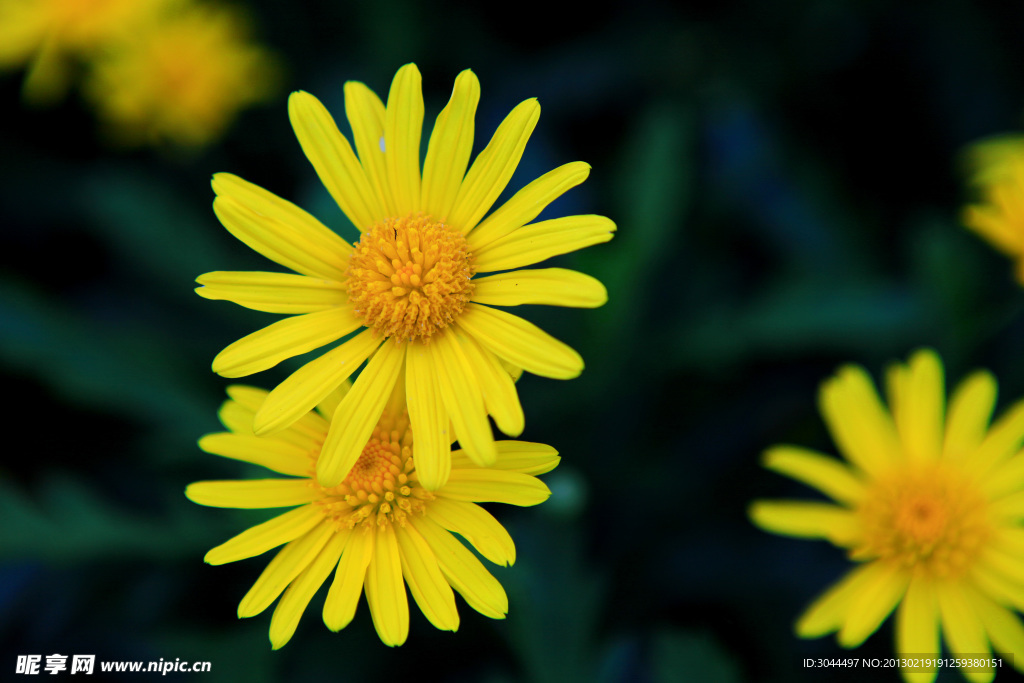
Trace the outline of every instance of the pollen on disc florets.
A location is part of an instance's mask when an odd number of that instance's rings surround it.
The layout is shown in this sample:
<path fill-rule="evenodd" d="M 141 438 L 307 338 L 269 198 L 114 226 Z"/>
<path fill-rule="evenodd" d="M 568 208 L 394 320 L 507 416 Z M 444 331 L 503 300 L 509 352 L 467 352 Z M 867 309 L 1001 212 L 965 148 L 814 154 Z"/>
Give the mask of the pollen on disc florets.
<path fill-rule="evenodd" d="M 343 482 L 335 487 L 319 487 L 325 497 L 317 501 L 328 517 L 349 528 L 369 524 L 383 526 L 394 523 L 404 526 L 407 515 L 424 512 L 426 502 L 434 498 L 433 494 L 420 486 L 413 461 L 413 439 L 407 410 L 393 418 L 386 410 L 359 458 Z"/>
<path fill-rule="evenodd" d="M 456 319 L 470 299 L 475 271 L 465 238 L 460 232 L 425 215 L 415 214 L 405 217 L 384 220 L 366 232 L 355 245 L 349 261 L 346 284 L 350 301 L 367 326 L 399 341 L 428 341 L 434 333 L 446 327 Z"/>
<path fill-rule="evenodd" d="M 864 533 L 864 541 L 850 552 L 854 559 L 878 559 L 891 561 L 901 568 L 936 577 L 961 576 L 967 573 L 992 533 L 987 501 L 972 483 L 960 474 L 945 467 L 935 465 L 901 472 L 884 480 L 878 481 L 857 510 Z"/>

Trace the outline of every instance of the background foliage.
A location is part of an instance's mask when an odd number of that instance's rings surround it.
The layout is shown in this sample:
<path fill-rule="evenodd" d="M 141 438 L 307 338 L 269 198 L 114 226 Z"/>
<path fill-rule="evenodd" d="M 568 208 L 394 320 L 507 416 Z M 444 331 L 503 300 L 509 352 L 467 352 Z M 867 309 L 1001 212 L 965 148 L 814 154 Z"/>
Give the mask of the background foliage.
<path fill-rule="evenodd" d="M 202 680 L 293 681 L 381 681 L 421 674 L 443 681 L 731 682 L 826 680 L 799 665 L 803 657 L 846 656 L 833 640 L 797 641 L 791 623 L 807 603 L 848 568 L 838 549 L 757 532 L 744 516 L 750 499 L 811 493 L 758 467 L 760 451 L 782 441 L 835 452 L 816 410 L 817 385 L 841 363 L 858 361 L 877 377 L 886 363 L 926 344 L 940 351 L 952 382 L 978 366 L 992 369 L 1001 382 L 1001 407 L 1024 396 L 1024 300 L 1007 261 L 960 226 L 957 214 L 966 197 L 956 163 L 962 146 L 981 137 L 1020 128 L 1024 5 L 958 0 L 895 3 L 867 0 L 596 3 L 566 15 L 547 3 L 318 2 L 249 1 L 263 40 L 289 60 L 286 88 L 312 91 L 341 119 L 343 81 L 355 78 L 384 94 L 398 65 L 414 60 L 423 71 L 428 123 L 445 103 L 457 71 L 470 66 L 482 80 L 477 149 L 514 104 L 537 95 L 544 112 L 510 190 L 568 160 L 588 160 L 594 173 L 545 214 L 601 213 L 619 223 L 615 241 L 559 259 L 606 282 L 611 301 L 599 311 L 538 309 L 527 316 L 582 352 L 588 369 L 572 383 L 526 376 L 520 383 L 529 440 L 551 443 L 563 453 L 563 465 L 546 478 L 555 495 L 539 509 L 495 509 L 518 543 L 516 566 L 494 571 L 510 592 L 510 618 L 494 623 L 460 603 L 461 632 L 439 633 L 415 612 L 408 644 L 392 652 L 377 641 L 364 603 L 350 628 L 333 635 L 319 621 L 323 593 L 313 601 L 293 641 L 276 654 L 267 643 L 268 614 L 238 622 L 236 604 L 266 564 L 262 558 L 214 568 L 201 563 L 206 550 L 267 515 L 199 508 L 182 496 L 189 481 L 245 474 L 243 467 L 199 452 L 195 439 L 219 428 L 214 415 L 228 383 L 208 370 L 216 351 L 272 318 L 192 294 L 193 278 L 206 270 L 273 269 L 221 229 L 211 211 L 210 174 L 229 170 L 297 202 L 340 231 L 350 230 L 302 155 L 287 124 L 286 97 L 245 113 L 224 139 L 201 153 L 105 148 L 80 98 L 45 111 L 19 107 L 20 73 L 0 78 L 3 123 L 0 136 L 0 343 L 6 440 L 0 474 L 0 640 L 8 676 L 16 654 L 94 653 L 102 660 L 209 660 L 214 670 Z M 891 628 L 885 625 L 856 656 L 892 653 Z M 251 379 L 266 388 L 283 378 L 293 362 Z M 830 680 L 864 680 L 857 670 L 834 672 Z"/>

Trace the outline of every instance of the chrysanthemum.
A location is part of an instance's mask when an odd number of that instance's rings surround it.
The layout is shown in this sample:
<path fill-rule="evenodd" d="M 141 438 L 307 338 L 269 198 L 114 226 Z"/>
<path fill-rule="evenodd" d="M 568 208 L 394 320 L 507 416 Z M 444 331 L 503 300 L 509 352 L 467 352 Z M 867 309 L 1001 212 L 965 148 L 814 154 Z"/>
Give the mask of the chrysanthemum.
<path fill-rule="evenodd" d="M 113 136 L 120 141 L 135 144 L 169 141 L 183 146 L 201 146 L 220 136 L 239 111 L 272 95 L 279 80 L 279 65 L 269 52 L 248 40 L 246 19 L 238 10 L 209 6 L 187 4 L 140 26 L 121 40 L 110 44 L 97 56 L 85 84 L 85 91 Z"/>
<path fill-rule="evenodd" d="M 131 31 L 136 22 L 167 5 L 169 0 L 0 0 L 0 68 L 10 68 L 29 63 L 29 72 L 24 87 L 25 97 L 37 101 L 46 101 L 61 97 L 68 84 L 70 59 L 88 56 L 111 40 Z"/>
<path fill-rule="evenodd" d="M 313 476 L 330 421 L 349 386 L 345 383 L 314 410 L 273 436 L 257 438 L 252 431 L 253 418 L 266 399 L 267 391 L 234 385 L 218 415 L 230 431 L 207 435 L 198 443 L 206 452 L 260 465 L 288 477 L 250 480 L 194 482 L 185 494 L 198 504 L 231 508 L 277 508 L 298 506 L 233 538 L 209 551 L 204 559 L 214 566 L 255 556 L 284 544 L 239 604 L 238 617 L 255 617 L 280 597 L 270 622 L 270 639 L 275 650 L 288 642 L 315 591 L 335 572 L 322 612 L 325 625 L 336 632 L 351 622 L 364 587 L 372 620 L 382 641 L 390 647 L 403 644 L 409 631 L 409 610 L 403 579 L 424 616 L 438 629 L 456 631 L 459 623 L 452 587 L 477 611 L 490 618 L 503 619 L 509 609 L 506 594 L 497 580 L 451 532 L 459 534 L 484 557 L 500 566 L 513 564 L 516 550 L 509 534 L 478 502 L 498 502 L 530 507 L 544 501 L 551 492 L 536 476 L 554 468 L 559 460 L 556 451 L 547 445 L 512 441 L 497 442 L 498 457 L 490 469 L 479 468 L 459 451 L 452 453 L 452 473 L 446 485 L 431 493 L 419 481 L 417 449 L 400 388 L 396 389 L 349 475 L 336 486 L 324 487 Z"/>
<path fill-rule="evenodd" d="M 1015 261 L 1017 280 L 1024 285 L 1024 139 L 1020 136 L 1009 136 L 986 141 L 975 145 L 968 151 L 967 159 L 971 172 L 971 182 L 980 191 L 982 202 L 965 207 L 962 219 L 965 225 Z"/>
<path fill-rule="evenodd" d="M 589 214 L 530 223 L 550 202 L 588 177 L 587 163 L 568 163 L 534 180 L 488 216 L 488 211 L 511 177 L 540 113 L 533 98 L 515 107 L 468 170 L 480 84 L 469 69 L 458 76 L 450 102 L 437 117 L 420 172 L 420 137 L 424 111 L 419 70 L 411 63 L 401 68 L 393 80 L 386 107 L 363 83 L 347 82 L 344 100 L 358 158 L 320 101 L 304 91 L 291 94 L 288 111 L 300 144 L 333 198 L 362 234 L 352 246 L 297 206 L 231 174 L 214 175 L 215 213 L 230 232 L 259 253 L 299 273 L 215 272 L 198 277 L 198 294 L 268 312 L 294 314 L 228 346 L 214 359 L 213 370 L 227 378 L 249 375 L 358 331 L 356 335 L 297 370 L 273 390 L 255 418 L 256 434 L 269 434 L 290 424 L 369 360 L 342 403 L 318 462 L 318 478 L 325 487 L 340 484 L 355 463 L 396 383 L 407 386 L 410 418 L 417 436 L 419 481 L 428 489 L 438 489 L 448 479 L 451 424 L 462 448 L 479 465 L 493 464 L 498 456 L 487 414 L 503 433 L 518 436 L 525 420 L 511 374 L 523 369 L 548 378 L 575 378 L 584 363 L 575 351 L 523 319 L 494 307 L 528 304 L 592 307 L 605 303 L 606 289 L 595 278 L 560 268 L 516 270 L 548 258 L 611 239 L 615 226 L 609 219 Z"/>
<path fill-rule="evenodd" d="M 818 489 L 835 502 L 756 501 L 749 510 L 752 520 L 763 529 L 788 536 L 825 539 L 844 549 L 858 566 L 812 604 L 795 625 L 798 636 L 812 639 L 838 630 L 839 645 L 857 648 L 896 609 L 895 651 L 905 656 L 939 655 L 941 635 L 953 657 L 985 657 L 992 651 L 1014 655 L 1013 666 L 1024 665 L 1024 627 L 1015 612 L 1024 608 L 1024 454 L 1019 450 L 1024 439 L 1024 401 L 1017 404 L 990 426 L 997 385 L 991 374 L 978 371 L 958 386 L 946 410 L 941 360 L 931 351 L 918 351 L 906 365 L 893 365 L 886 377 L 891 413 L 883 406 L 867 373 L 857 366 L 844 367 L 821 387 L 820 410 L 846 462 L 795 446 L 776 446 L 765 453 L 765 466 Z M 970 681 L 991 681 L 993 668 L 972 666 L 961 670 Z M 907 681 L 933 681 L 935 669 L 903 670 Z"/>

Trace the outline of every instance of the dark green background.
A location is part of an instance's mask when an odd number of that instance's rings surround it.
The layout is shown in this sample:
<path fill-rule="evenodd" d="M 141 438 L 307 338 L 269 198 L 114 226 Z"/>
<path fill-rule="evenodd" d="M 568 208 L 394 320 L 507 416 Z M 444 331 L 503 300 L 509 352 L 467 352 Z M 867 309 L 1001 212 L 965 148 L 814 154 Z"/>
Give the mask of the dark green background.
<path fill-rule="evenodd" d="M 775 681 L 867 680 L 865 671 L 806 672 L 803 657 L 847 657 L 831 638 L 800 642 L 791 625 L 805 605 L 850 567 L 835 547 L 760 533 L 744 517 L 750 499 L 814 494 L 758 467 L 761 450 L 783 441 L 835 452 L 816 410 L 816 388 L 840 363 L 862 362 L 876 378 L 887 363 L 925 345 L 938 349 L 954 382 L 975 367 L 989 367 L 1000 380 L 1002 409 L 1024 395 L 1024 301 L 1009 261 L 960 226 L 957 212 L 968 198 L 956 161 L 965 144 L 1019 127 L 1024 109 L 1024 7 L 1018 3 L 819 1 L 580 4 L 567 12 L 550 3 L 419 3 L 408 0 L 285 3 L 251 2 L 263 40 L 288 59 L 287 87 L 273 103 L 245 112 L 224 139 L 203 152 L 110 150 L 99 142 L 91 114 L 76 96 L 51 110 L 25 110 L 19 104 L 20 73 L 0 77 L 0 357 L 5 445 L 0 480 L 0 678 L 12 678 L 16 654 L 96 654 L 100 660 L 209 660 L 213 673 L 178 675 L 189 680 L 574 682 Z M 266 557 L 215 568 L 201 563 L 206 550 L 268 515 L 202 508 L 182 496 L 192 480 L 249 476 L 254 471 L 198 451 L 196 438 L 219 427 L 214 416 L 228 382 L 209 371 L 210 360 L 226 344 L 276 318 L 193 295 L 194 277 L 209 270 L 277 269 L 228 235 L 211 213 L 210 174 L 229 170 L 292 200 L 352 237 L 292 136 L 286 114 L 286 90 L 308 89 L 343 120 L 342 83 L 356 78 L 384 95 L 398 66 L 415 60 L 424 76 L 428 131 L 459 70 L 472 67 L 482 81 L 477 150 L 516 102 L 537 95 L 544 110 L 510 190 L 563 163 L 579 159 L 594 165 L 590 180 L 552 205 L 545 215 L 606 214 L 620 226 L 614 241 L 556 260 L 605 281 L 611 301 L 596 312 L 537 307 L 521 313 L 578 349 L 588 365 L 581 378 L 567 383 L 525 376 L 520 383 L 529 440 L 551 443 L 563 453 L 563 465 L 545 478 L 555 495 L 536 509 L 493 508 L 518 542 L 517 565 L 495 571 L 510 593 L 510 617 L 494 623 L 461 604 L 458 634 L 438 632 L 414 609 L 409 641 L 396 651 L 379 644 L 364 603 L 350 628 L 333 635 L 320 622 L 323 592 L 315 598 L 291 643 L 272 653 L 267 636 L 269 614 L 238 622 L 236 604 L 266 564 Z M 893 651 L 888 624 L 854 655 L 881 658 Z M 268 389 L 298 364 L 294 361 L 250 379 Z"/>

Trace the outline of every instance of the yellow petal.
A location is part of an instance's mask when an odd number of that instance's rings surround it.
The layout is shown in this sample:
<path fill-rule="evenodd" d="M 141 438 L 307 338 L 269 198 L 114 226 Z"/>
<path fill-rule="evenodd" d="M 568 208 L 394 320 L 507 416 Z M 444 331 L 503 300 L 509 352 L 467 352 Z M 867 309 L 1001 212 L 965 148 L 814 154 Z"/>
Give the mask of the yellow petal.
<path fill-rule="evenodd" d="M 944 639 L 954 657 L 972 657 L 987 658 L 990 653 L 990 647 L 983 625 L 972 605 L 974 594 L 967 586 L 957 581 L 947 581 L 937 585 L 936 589 Z M 994 672 L 991 667 L 962 668 L 962 672 L 968 680 L 980 683 L 992 680 Z"/>
<path fill-rule="evenodd" d="M 416 466 L 420 483 L 429 490 L 436 490 L 446 483 L 450 470 L 450 457 L 449 418 L 443 402 L 430 352 L 424 344 L 408 344 L 406 356 L 406 389 L 409 415 L 416 445 Z"/>
<path fill-rule="evenodd" d="M 310 505 L 304 505 L 250 528 L 207 552 L 204 561 L 212 565 L 220 565 L 256 556 L 296 539 L 311 530 L 324 519 L 324 515 L 320 508 Z"/>
<path fill-rule="evenodd" d="M 506 186 L 517 166 L 530 136 L 540 116 L 540 106 L 535 99 L 529 99 L 516 106 L 499 126 L 491 140 L 475 160 L 462 183 L 449 216 L 450 224 L 465 234 L 474 228 L 487 212 Z"/>
<path fill-rule="evenodd" d="M 923 350 L 914 354 L 906 366 L 895 365 L 889 370 L 890 404 L 895 424 L 907 459 L 919 462 L 937 459 L 942 449 L 945 389 L 941 362 L 933 351 Z"/>
<path fill-rule="evenodd" d="M 336 523 L 332 520 L 324 520 L 310 532 L 290 542 L 274 557 L 239 604 L 238 611 L 239 618 L 245 618 L 257 615 L 267 608 L 285 589 L 319 554 L 322 548 L 335 533 Z"/>
<path fill-rule="evenodd" d="M 423 170 L 422 202 L 425 212 L 442 221 L 446 221 L 466 172 L 474 137 L 474 118 L 480 95 L 479 81 L 473 72 L 467 69 L 461 72 L 456 79 L 450 101 L 437 117 L 429 142 Z"/>
<path fill-rule="evenodd" d="M 847 459 L 865 472 L 875 474 L 897 463 L 901 462 L 903 458 L 898 438 L 890 417 L 881 403 L 870 378 L 862 368 L 855 366 L 847 366 L 840 369 L 836 376 L 822 384 L 819 399 L 821 412 L 835 441 Z"/>
<path fill-rule="evenodd" d="M 851 612 L 857 609 L 862 589 L 873 581 L 877 568 L 870 564 L 860 566 L 852 570 L 823 594 L 819 596 L 797 621 L 796 630 L 798 636 L 804 638 L 817 638 L 839 629 L 848 618 Z"/>
<path fill-rule="evenodd" d="M 272 438 L 261 438 L 254 436 L 224 432 L 205 435 L 198 441 L 199 448 L 208 453 L 263 466 L 282 474 L 309 477 L 313 464 L 308 452 L 292 444 Z"/>
<path fill-rule="evenodd" d="M 213 371 L 222 376 L 233 378 L 249 375 L 272 367 L 284 360 L 313 350 L 334 341 L 356 329 L 361 323 L 352 316 L 349 308 L 335 308 L 286 318 L 248 335 L 229 345 L 216 356 L 212 365 Z"/>
<path fill-rule="evenodd" d="M 936 657 L 941 656 L 939 641 L 939 613 L 937 599 L 932 581 L 917 576 L 909 585 L 906 594 L 897 611 L 896 618 L 896 651 L 902 653 Z M 903 673 L 905 680 L 915 683 L 927 683 L 935 679 L 936 671 L 932 670 L 927 672 Z"/>
<path fill-rule="evenodd" d="M 204 481 L 191 484 L 186 488 L 186 496 L 195 503 L 207 506 L 246 509 L 257 509 L 295 506 L 310 502 L 323 496 L 313 488 L 309 479 L 254 479 L 250 480 Z"/>
<path fill-rule="evenodd" d="M 407 638 L 409 625 L 408 605 L 403 582 L 399 549 L 393 525 L 386 525 L 377 529 L 372 558 L 367 569 L 365 585 L 367 600 L 374 625 L 380 638 L 385 645 L 396 646 L 403 644 Z"/>
<path fill-rule="evenodd" d="M 376 534 L 372 528 L 365 526 L 350 534 L 348 544 L 344 550 L 336 570 L 335 576 L 325 601 L 323 612 L 324 623 L 331 631 L 337 631 L 346 627 L 353 619 L 363 587 L 367 569 L 372 557 Z"/>
<path fill-rule="evenodd" d="M 341 401 L 351 388 L 351 380 L 345 380 L 318 403 L 316 409 L 318 414 L 324 416 L 326 423 L 332 417 Z"/>
<path fill-rule="evenodd" d="M 449 328 L 458 341 L 482 394 L 485 408 L 494 418 L 496 424 L 501 431 L 510 436 L 518 436 L 523 432 L 525 419 L 514 382 L 497 357 L 490 351 L 482 346 L 472 337 L 466 334 L 459 327 Z"/>
<path fill-rule="evenodd" d="M 350 531 L 345 529 L 335 533 L 309 566 L 301 572 L 287 588 L 274 611 L 269 628 L 269 636 L 273 649 L 279 649 L 289 641 L 294 633 L 303 613 L 317 591 L 335 567 L 347 542 Z"/>
<path fill-rule="evenodd" d="M 990 373 L 983 371 L 974 373 L 960 384 L 951 397 L 945 437 L 944 458 L 959 458 L 970 454 L 982 441 L 986 433 L 995 403 L 997 394 L 997 383 Z"/>
<path fill-rule="evenodd" d="M 388 180 L 382 143 L 384 139 L 385 107 L 378 96 L 364 84 L 360 82 L 350 81 L 345 83 L 344 89 L 346 114 L 351 126 L 359 158 L 366 174 L 377 195 L 381 205 L 388 216 L 397 216 L 398 214 Z"/>
<path fill-rule="evenodd" d="M 1024 626 L 1016 614 L 982 595 L 975 595 L 972 600 L 972 604 L 993 646 L 994 652 L 1000 655 L 1012 653 L 1016 654 L 1024 652 Z M 1019 670 L 1024 669 L 1024 663 L 1019 656 L 1013 656 L 1012 665 Z"/>
<path fill-rule="evenodd" d="M 1009 408 L 1001 417 L 996 420 L 988 431 L 987 435 L 971 457 L 971 468 L 979 474 L 993 468 L 1007 459 L 1018 451 L 1024 438 L 1024 401 L 1020 401 Z"/>
<path fill-rule="evenodd" d="M 611 240 L 616 230 L 616 225 L 606 217 L 595 215 L 578 215 L 553 219 L 525 226 L 475 251 L 477 273 L 515 269 L 541 262 L 549 258 Z"/>
<path fill-rule="evenodd" d="M 583 162 L 570 162 L 551 171 L 538 178 L 523 188 L 476 227 L 468 237 L 471 248 L 475 250 L 483 247 L 517 230 L 534 219 L 553 201 L 570 189 L 584 182 L 589 175 L 591 166 Z"/>
<path fill-rule="evenodd" d="M 407 523 L 417 529 L 429 545 L 435 556 L 442 572 L 452 587 L 461 594 L 471 608 L 490 618 L 503 619 L 509 610 L 507 596 L 501 585 L 487 570 L 474 554 L 470 551 L 456 538 L 441 526 L 426 517 L 414 517 Z"/>
<path fill-rule="evenodd" d="M 829 540 L 837 545 L 847 545 L 856 534 L 858 521 L 850 510 L 831 504 L 803 501 L 756 501 L 749 507 L 749 516 L 754 523 L 764 530 L 779 534 L 803 538 L 821 538 Z"/>
<path fill-rule="evenodd" d="M 497 454 L 490 425 L 485 410 L 480 388 L 472 369 L 453 332 L 446 329 L 435 335 L 426 347 L 430 353 L 440 393 L 460 444 L 469 456 L 481 465 L 488 466 L 496 460 Z"/>
<path fill-rule="evenodd" d="M 328 352 L 302 366 L 271 391 L 263 405 L 255 415 L 254 428 L 256 434 L 265 435 L 287 427 L 307 413 L 332 391 L 345 381 L 380 345 L 381 339 L 371 330 L 367 329 Z"/>
<path fill-rule="evenodd" d="M 465 308 L 456 321 L 457 325 L 498 356 L 537 375 L 558 379 L 569 379 L 579 376 L 584 366 L 582 358 L 573 349 L 521 318 L 500 310 L 470 303 Z"/>
<path fill-rule="evenodd" d="M 232 235 L 260 254 L 273 261 L 304 275 L 343 282 L 349 254 L 352 248 L 349 244 L 321 224 L 317 223 L 318 229 L 305 224 L 285 222 L 261 213 L 232 195 L 217 196 L 213 204 L 214 211 L 219 220 Z"/>
<path fill-rule="evenodd" d="M 343 285 L 336 281 L 286 273 L 214 271 L 201 276 L 196 280 L 201 286 L 194 291 L 202 297 L 213 300 L 227 300 L 250 309 L 273 313 L 296 314 L 325 310 L 344 305 L 348 297 Z"/>
<path fill-rule="evenodd" d="M 400 552 L 403 576 L 415 601 L 429 621 L 439 630 L 456 631 L 460 624 L 451 587 L 440 570 L 436 557 L 430 546 L 411 524 L 407 524 L 403 527 L 396 527 L 395 530 Z"/>
<path fill-rule="evenodd" d="M 841 503 L 855 503 L 863 498 L 865 490 L 864 484 L 845 465 L 834 458 L 806 449 L 794 446 L 776 446 L 765 452 L 763 462 L 765 467 L 812 486 Z"/>
<path fill-rule="evenodd" d="M 409 63 L 400 68 L 392 82 L 385 114 L 384 147 L 385 164 L 391 189 L 400 216 L 420 209 L 420 143 L 424 113 L 421 83 L 421 76 L 415 64 Z"/>
<path fill-rule="evenodd" d="M 524 304 L 540 304 L 573 307 L 595 308 L 607 302 L 607 290 L 601 282 L 590 276 L 575 271 L 559 268 L 548 269 L 518 270 L 473 280 L 475 285 L 471 300 L 479 303 L 498 306 L 514 306 Z"/>
<path fill-rule="evenodd" d="M 302 91 L 291 93 L 288 104 L 289 114 L 293 128 L 306 156 L 310 160 L 322 182 L 341 209 L 355 226 L 363 230 L 386 217 L 382 207 L 349 143 L 340 132 L 329 112 L 314 96 Z"/>
<path fill-rule="evenodd" d="M 458 533 L 471 543 L 478 552 L 492 562 L 499 565 L 512 565 L 515 560 L 515 547 L 512 538 L 500 523 L 489 513 L 478 505 L 439 497 L 431 502 L 427 513 L 431 519 L 450 531 Z"/>
<path fill-rule="evenodd" d="M 498 458 L 492 467 L 493 469 L 532 475 L 536 476 L 553 470 L 560 461 L 557 450 L 546 444 L 507 440 L 495 442 L 498 453 Z M 466 456 L 462 450 L 452 452 L 452 468 L 462 469 L 479 467 Z"/>
<path fill-rule="evenodd" d="M 437 494 L 449 499 L 470 502 L 495 502 L 523 506 L 530 506 L 542 503 L 550 496 L 550 490 L 543 482 L 533 476 L 517 472 L 489 468 L 459 469 L 453 470 L 445 487 Z"/>
<path fill-rule="evenodd" d="M 356 380 L 351 389 L 342 400 L 333 417 L 331 427 L 322 449 L 317 465 L 317 476 L 321 485 L 327 487 L 336 486 L 346 477 L 368 441 L 394 388 L 405 357 L 404 345 L 386 339 Z"/>
<path fill-rule="evenodd" d="M 910 578 L 908 573 L 896 570 L 878 563 L 871 563 L 869 571 L 865 572 L 864 584 L 860 588 L 856 599 L 857 609 L 850 610 L 838 634 L 838 643 L 845 648 L 859 647 L 869 635 L 875 632 L 899 603 L 906 591 Z"/>

